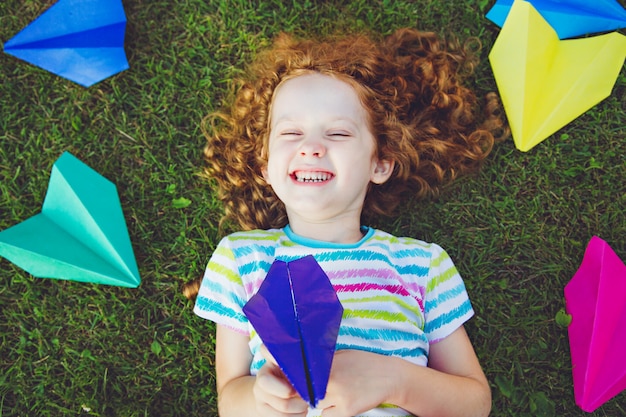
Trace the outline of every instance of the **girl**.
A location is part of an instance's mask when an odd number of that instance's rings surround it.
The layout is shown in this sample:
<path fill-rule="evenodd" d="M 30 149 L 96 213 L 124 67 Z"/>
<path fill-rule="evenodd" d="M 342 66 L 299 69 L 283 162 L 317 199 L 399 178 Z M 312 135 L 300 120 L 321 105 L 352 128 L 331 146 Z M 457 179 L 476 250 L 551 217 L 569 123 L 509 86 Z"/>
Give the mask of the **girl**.
<path fill-rule="evenodd" d="M 271 49 L 259 55 L 237 92 L 229 113 L 215 114 L 206 145 L 207 173 L 216 182 L 219 195 L 225 205 L 225 219 L 238 223 L 245 230 L 223 238 L 211 258 L 202 281 L 186 287 L 187 297 L 196 296 L 195 313 L 216 323 L 216 369 L 219 413 L 223 416 L 473 416 L 487 416 L 491 407 L 490 388 L 462 324 L 474 315 L 464 284 L 448 255 L 439 246 L 410 238 L 398 238 L 366 225 L 374 215 L 389 215 L 403 198 L 435 194 L 443 182 L 478 168 L 493 146 L 495 132 L 502 129 L 495 95 L 488 96 L 485 118 L 476 113 L 476 97 L 460 83 L 459 77 L 471 71 L 475 62 L 463 47 L 443 42 L 435 34 L 402 28 L 379 43 L 362 35 L 321 41 L 299 40 L 281 34 Z M 330 279 L 343 306 L 344 311 L 326 395 L 315 410 L 309 410 L 266 351 L 241 309 L 256 292 L 274 259 L 288 261 L 312 254 Z"/>

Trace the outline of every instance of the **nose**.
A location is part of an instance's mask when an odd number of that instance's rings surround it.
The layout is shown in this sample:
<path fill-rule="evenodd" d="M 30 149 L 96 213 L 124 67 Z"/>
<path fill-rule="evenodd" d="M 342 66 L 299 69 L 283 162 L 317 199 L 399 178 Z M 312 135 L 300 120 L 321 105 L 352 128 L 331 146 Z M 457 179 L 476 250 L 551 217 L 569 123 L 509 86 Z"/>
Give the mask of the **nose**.
<path fill-rule="evenodd" d="M 320 158 L 324 156 L 326 152 L 326 147 L 323 142 L 322 138 L 316 135 L 314 136 L 308 136 L 303 139 L 299 148 L 299 154 L 302 156 L 311 156 Z"/>

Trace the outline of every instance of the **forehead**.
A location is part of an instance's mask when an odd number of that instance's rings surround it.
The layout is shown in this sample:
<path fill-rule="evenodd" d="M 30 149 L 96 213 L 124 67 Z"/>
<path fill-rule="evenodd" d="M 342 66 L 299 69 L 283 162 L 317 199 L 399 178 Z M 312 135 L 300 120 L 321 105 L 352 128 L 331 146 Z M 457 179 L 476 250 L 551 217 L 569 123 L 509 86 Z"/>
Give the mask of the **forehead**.
<path fill-rule="evenodd" d="M 332 114 L 336 117 L 347 117 L 356 122 L 364 122 L 366 118 L 366 112 L 355 89 L 347 82 L 331 76 L 317 73 L 310 73 L 289 79 L 280 84 L 275 92 L 271 109 L 272 118 L 276 121 L 276 117 L 296 117 L 306 114 L 310 115 L 319 114 Z"/>

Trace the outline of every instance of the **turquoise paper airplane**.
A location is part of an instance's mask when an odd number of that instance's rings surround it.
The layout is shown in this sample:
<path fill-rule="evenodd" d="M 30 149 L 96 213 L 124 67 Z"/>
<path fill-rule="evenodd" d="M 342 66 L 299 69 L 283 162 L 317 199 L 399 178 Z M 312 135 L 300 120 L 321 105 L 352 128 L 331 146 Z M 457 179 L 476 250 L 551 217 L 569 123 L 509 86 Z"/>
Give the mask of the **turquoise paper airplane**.
<path fill-rule="evenodd" d="M 55 163 L 52 169 L 46 196 L 40 213 L 0 233 L 0 255 L 36 277 L 62 279 L 135 288 L 140 284 L 140 278 L 117 191 L 115 185 L 66 151 Z"/>
<path fill-rule="evenodd" d="M 552 27 L 556 31 L 559 38 L 564 39 L 595 33 L 612 31 L 626 27 L 626 10 L 615 0 L 528 0 L 533 6 Z M 491 10 L 487 13 L 486 17 L 502 28 L 514 1 L 515 0 L 497 0 Z"/>
<path fill-rule="evenodd" d="M 121 0 L 60 0 L 51 7 L 4 45 L 5 52 L 86 87 L 90 86 L 106 78 L 129 68 L 124 48 L 126 18 Z"/>

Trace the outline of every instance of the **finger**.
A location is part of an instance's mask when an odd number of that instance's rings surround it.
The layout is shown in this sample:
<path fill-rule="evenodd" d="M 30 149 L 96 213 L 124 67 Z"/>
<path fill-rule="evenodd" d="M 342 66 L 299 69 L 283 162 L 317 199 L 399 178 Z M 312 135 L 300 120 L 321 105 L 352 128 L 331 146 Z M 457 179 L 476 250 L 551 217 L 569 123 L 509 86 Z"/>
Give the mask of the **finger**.
<path fill-rule="evenodd" d="M 306 417 L 309 409 L 299 409 L 286 407 L 286 409 L 277 408 L 267 403 L 266 403 L 259 406 L 258 410 L 260 415 L 264 417 L 284 417 L 288 416 L 293 417 Z"/>
<path fill-rule="evenodd" d="M 289 383 L 282 377 L 282 372 L 279 377 L 274 371 L 279 369 L 271 364 L 267 364 L 261 368 L 257 375 L 257 379 L 253 389 L 258 400 L 270 409 L 289 415 L 300 415 L 305 416 L 309 405 L 297 395 Z"/>
<path fill-rule="evenodd" d="M 273 396 L 281 398 L 290 398 L 295 395 L 295 391 L 278 366 L 268 361 L 259 371 L 257 375 L 257 384 L 265 391 Z"/>
<path fill-rule="evenodd" d="M 322 399 L 317 402 L 316 408 L 318 409 L 325 410 L 330 408 L 334 406 L 331 402 L 326 399 Z"/>
<path fill-rule="evenodd" d="M 331 406 L 331 407 L 323 409 L 321 416 L 324 417 L 341 417 L 343 416 L 337 407 Z"/>
<path fill-rule="evenodd" d="M 327 398 L 320 400 L 317 404 L 317 409 L 322 410 L 321 417 L 341 417 L 340 410 L 334 403 Z"/>
<path fill-rule="evenodd" d="M 260 348 L 261 353 L 264 358 L 268 361 L 274 364 L 274 365 L 278 365 L 276 360 L 275 359 L 271 354 L 267 348 L 263 343 Z"/>

